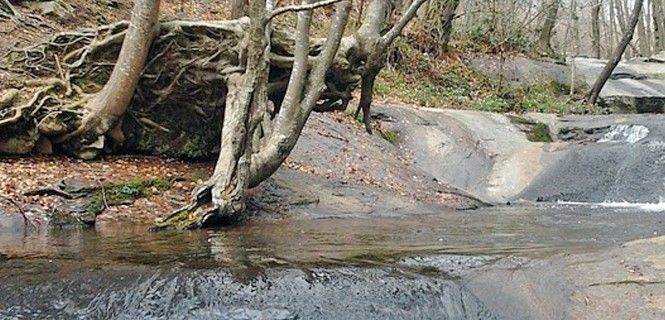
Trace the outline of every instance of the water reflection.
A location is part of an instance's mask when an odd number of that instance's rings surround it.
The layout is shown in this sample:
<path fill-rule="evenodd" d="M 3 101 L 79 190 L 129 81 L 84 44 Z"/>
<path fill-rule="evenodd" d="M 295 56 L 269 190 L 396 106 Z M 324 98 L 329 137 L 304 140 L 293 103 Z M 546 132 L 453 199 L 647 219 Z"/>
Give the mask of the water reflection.
<path fill-rule="evenodd" d="M 662 213 L 626 211 L 575 207 L 516 208 L 496 208 L 478 211 L 450 212 L 410 217 L 335 219 L 254 220 L 240 225 L 211 230 L 202 230 L 183 232 L 147 232 L 147 226 L 129 226 L 125 224 L 102 224 L 93 229 L 57 229 L 25 230 L 22 220 L 3 215 L 0 227 L 0 253 L 7 257 L 58 258 L 111 263 L 160 264 L 179 264 L 197 267 L 226 266 L 232 268 L 252 268 L 288 264 L 311 264 L 343 260 L 382 260 L 401 255 L 474 254 L 498 254 L 547 255 L 560 252 L 579 252 L 664 232 Z"/>

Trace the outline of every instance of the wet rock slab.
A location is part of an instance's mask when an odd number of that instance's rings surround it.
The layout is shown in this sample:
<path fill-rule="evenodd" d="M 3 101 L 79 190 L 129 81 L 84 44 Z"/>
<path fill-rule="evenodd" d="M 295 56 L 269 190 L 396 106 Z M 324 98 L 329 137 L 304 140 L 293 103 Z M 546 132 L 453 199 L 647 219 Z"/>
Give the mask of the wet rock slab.
<path fill-rule="evenodd" d="M 117 269 L 86 272 L 39 284 L 32 284 L 3 280 L 0 293 L 9 298 L 0 301 L 0 318 L 36 317 L 41 319 L 74 318 L 159 319 L 387 319 L 495 319 L 492 313 L 470 292 L 454 282 L 417 275 L 403 275 L 394 269 L 331 268 L 316 268 L 305 270 L 270 270 L 259 276 L 246 279 L 223 271 L 209 270 L 154 273 L 137 268 Z"/>

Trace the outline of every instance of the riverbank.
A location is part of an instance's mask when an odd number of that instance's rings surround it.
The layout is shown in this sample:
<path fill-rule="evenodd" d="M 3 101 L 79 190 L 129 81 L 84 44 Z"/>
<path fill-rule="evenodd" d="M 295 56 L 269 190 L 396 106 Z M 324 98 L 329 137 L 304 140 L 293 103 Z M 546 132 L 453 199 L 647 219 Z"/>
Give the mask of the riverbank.
<path fill-rule="evenodd" d="M 275 176 L 251 192 L 255 199 L 250 205 L 255 213 L 279 218 L 282 212 L 292 207 L 317 207 L 318 212 L 354 212 L 358 213 L 411 211 L 416 212 L 423 208 L 443 208 L 468 209 L 483 206 L 483 202 L 463 191 L 439 181 L 418 167 L 408 153 L 401 150 L 379 134 L 367 135 L 362 125 L 343 113 L 326 113 L 312 116 L 292 154 Z M 89 204 L 77 204 L 70 211 L 67 199 L 62 194 L 47 192 L 29 196 L 24 195 L 62 182 L 98 189 L 104 207 L 97 217 L 97 221 L 122 221 L 145 224 L 167 215 L 173 210 L 185 204 L 192 189 L 212 174 L 214 162 L 195 162 L 151 157 L 109 156 L 93 161 L 84 161 L 58 156 L 37 156 L 24 158 L 3 158 L 0 162 L 0 189 L 6 197 L 13 199 L 14 203 L 4 200 L 0 206 L 0 210 L 17 214 L 22 210 L 30 213 L 32 219 L 42 219 L 57 210 L 66 215 Z M 109 205 L 114 187 L 121 193 L 123 188 L 152 179 L 166 182 L 167 187 L 161 189 L 151 185 L 129 201 Z M 95 221 L 95 216 L 85 221 Z"/>

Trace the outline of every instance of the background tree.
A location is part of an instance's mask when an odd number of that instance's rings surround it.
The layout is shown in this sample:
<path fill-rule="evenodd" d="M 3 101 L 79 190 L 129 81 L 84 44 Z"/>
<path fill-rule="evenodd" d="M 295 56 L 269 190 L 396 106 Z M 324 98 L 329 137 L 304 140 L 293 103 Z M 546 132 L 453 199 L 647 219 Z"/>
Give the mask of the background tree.
<path fill-rule="evenodd" d="M 248 0 L 231 0 L 231 18 L 233 19 L 237 19 L 246 15 L 247 14 L 246 10 L 248 6 L 249 5 Z"/>
<path fill-rule="evenodd" d="M 629 24 L 626 28 L 623 37 L 601 73 L 588 94 L 588 99 L 591 104 L 596 104 L 600 93 L 605 84 L 620 61 L 625 51 L 633 37 L 636 27 L 640 19 L 640 15 L 642 8 L 643 0 L 635 0 L 631 15 Z"/>
<path fill-rule="evenodd" d="M 655 50 L 660 51 L 665 50 L 665 0 L 651 0 L 652 10 L 653 24 L 653 28 L 655 40 Z"/>
<path fill-rule="evenodd" d="M 429 39 L 429 44 L 426 50 L 429 54 L 436 55 L 448 52 L 448 46 L 453 28 L 453 24 L 457 10 L 460 4 L 461 0 L 430 0 L 427 4 L 427 6 L 425 14 L 421 21 L 424 30 L 431 39 Z"/>
<path fill-rule="evenodd" d="M 552 57 L 556 56 L 551 44 L 552 40 L 553 30 L 555 26 L 557 20 L 557 16 L 560 5 L 561 0 L 551 0 L 547 2 L 543 2 L 544 7 L 541 11 L 545 13 L 542 26 L 539 32 L 539 36 L 537 42 L 537 47 L 539 52 L 544 55 Z"/>
<path fill-rule="evenodd" d="M 591 15 L 592 42 L 593 52 L 592 56 L 597 59 L 600 59 L 601 55 L 601 48 L 600 41 L 601 43 L 600 24 L 600 15 L 602 7 L 603 1 L 601 0 L 596 0 L 593 4 L 592 2 Z"/>

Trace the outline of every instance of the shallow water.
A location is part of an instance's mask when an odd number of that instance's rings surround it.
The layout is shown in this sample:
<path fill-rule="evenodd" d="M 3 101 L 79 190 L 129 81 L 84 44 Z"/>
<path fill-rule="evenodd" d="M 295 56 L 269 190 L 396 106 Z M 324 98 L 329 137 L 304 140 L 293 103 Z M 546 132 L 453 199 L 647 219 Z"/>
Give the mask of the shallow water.
<path fill-rule="evenodd" d="M 295 219 L 277 220 L 255 219 L 236 226 L 179 233 L 147 233 L 146 226 L 102 225 L 94 229 L 78 229 L 26 230 L 21 219 L 4 217 L 0 230 L 0 294 L 10 298 L 0 301 L 0 318 L 227 318 L 231 319 L 356 318 L 492 318 L 494 313 L 455 279 L 466 269 L 481 267 L 497 257 L 520 257 L 535 259 L 565 253 L 582 253 L 665 232 L 665 212 L 559 205 L 535 207 L 502 207 L 471 211 L 453 211 L 407 217 L 374 217 L 346 219 Z M 415 268 L 411 257 L 418 257 Z"/>
<path fill-rule="evenodd" d="M 265 258 L 293 263 L 314 263 L 328 259 L 347 259 L 366 255 L 381 256 L 454 254 L 468 255 L 489 254 L 510 254 L 537 256 L 584 251 L 658 234 L 665 230 L 665 212 L 615 208 L 556 205 L 535 207 L 498 207 L 473 211 L 455 211 L 406 217 L 381 217 L 325 219 L 290 219 L 280 220 L 254 219 L 239 225 L 207 230 L 198 230 L 179 233 L 169 232 L 147 232 L 147 226 L 129 226 L 125 224 L 105 224 L 93 229 L 55 229 L 34 231 L 32 227 L 27 231 L 21 219 L 14 217 L 0 229 L 0 254 L 11 257 L 33 258 L 37 257 L 130 262 L 146 264 L 167 264 L 178 261 L 188 264 L 205 258 L 224 263 L 253 263 Z"/>

